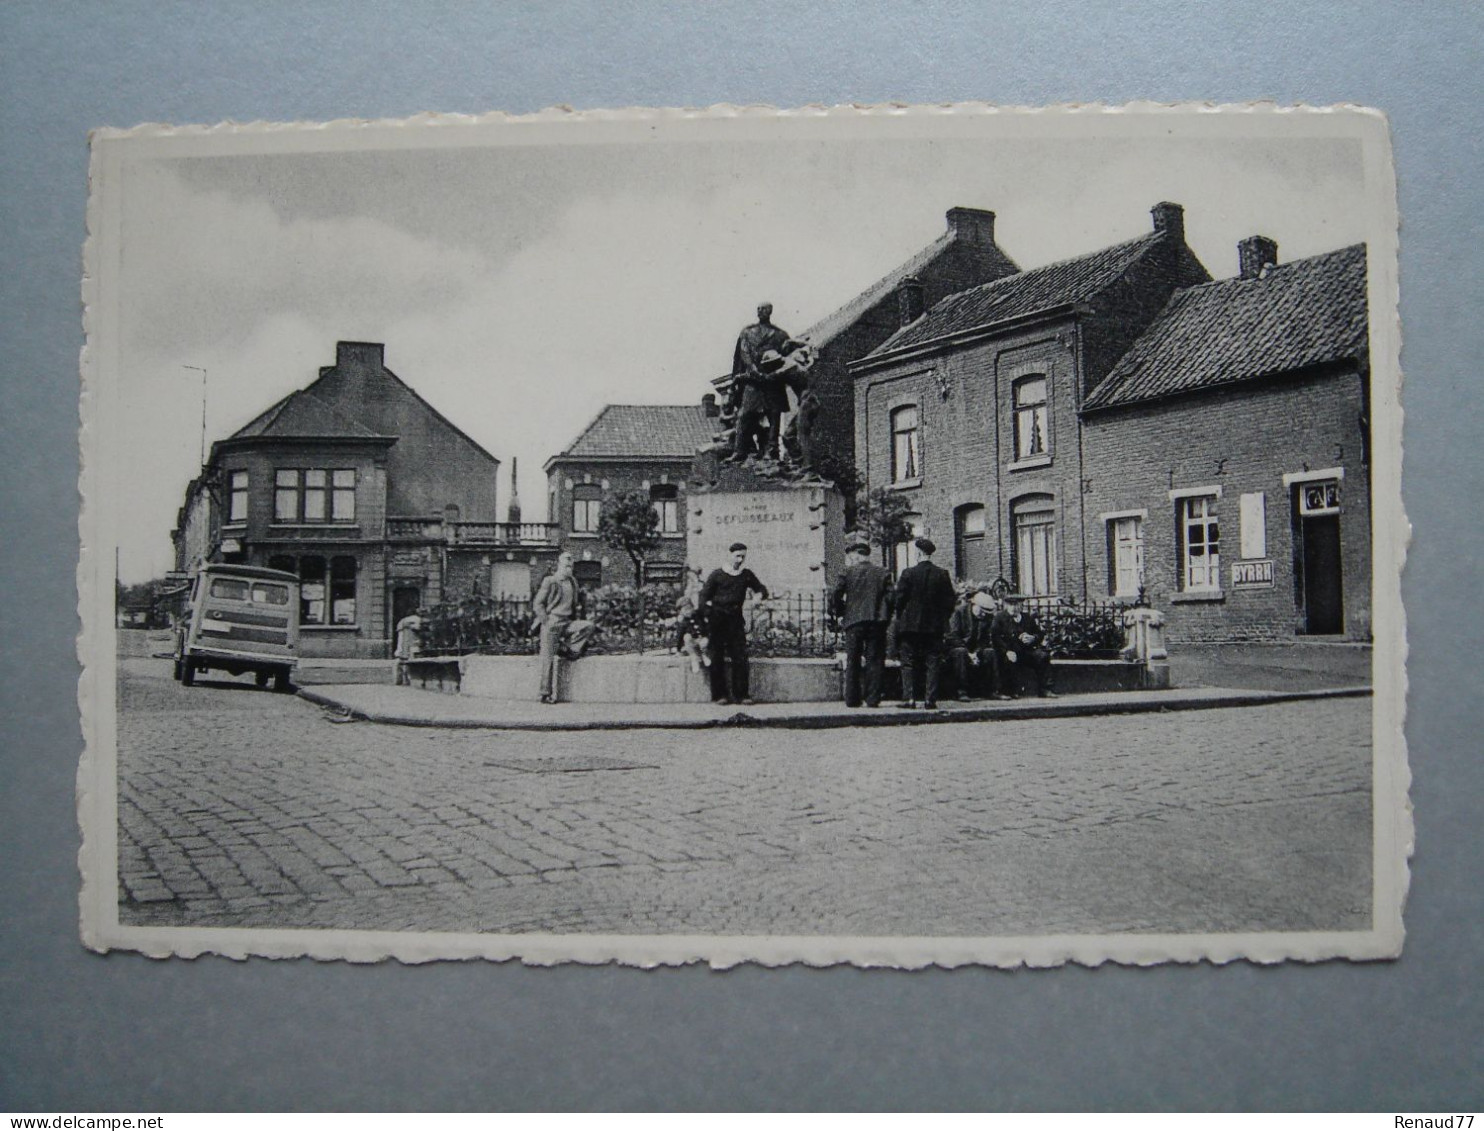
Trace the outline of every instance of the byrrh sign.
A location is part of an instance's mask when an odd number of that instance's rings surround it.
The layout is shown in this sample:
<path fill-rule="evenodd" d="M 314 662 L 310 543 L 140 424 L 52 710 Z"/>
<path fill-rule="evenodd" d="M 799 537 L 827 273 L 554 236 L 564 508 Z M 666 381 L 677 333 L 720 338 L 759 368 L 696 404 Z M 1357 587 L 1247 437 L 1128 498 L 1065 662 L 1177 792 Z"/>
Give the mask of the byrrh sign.
<path fill-rule="evenodd" d="M 1274 584 L 1274 574 L 1273 561 L 1269 559 L 1236 562 L 1232 566 L 1232 589 L 1272 588 Z"/>

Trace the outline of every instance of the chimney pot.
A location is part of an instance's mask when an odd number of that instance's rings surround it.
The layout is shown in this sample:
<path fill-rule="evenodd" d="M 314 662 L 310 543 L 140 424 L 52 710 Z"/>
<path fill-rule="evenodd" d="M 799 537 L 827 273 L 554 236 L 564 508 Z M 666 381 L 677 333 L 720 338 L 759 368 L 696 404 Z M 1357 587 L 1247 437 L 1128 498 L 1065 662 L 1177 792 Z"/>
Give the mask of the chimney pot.
<path fill-rule="evenodd" d="M 1184 240 L 1184 209 L 1180 204 L 1169 202 L 1160 202 L 1151 209 L 1153 220 L 1153 230 L 1158 233 L 1166 233 L 1177 239 Z"/>
<path fill-rule="evenodd" d="M 967 243 L 982 244 L 994 244 L 995 213 L 988 210 L 964 207 L 953 207 L 946 212 L 947 229 L 957 239 Z"/>
<path fill-rule="evenodd" d="M 712 393 L 708 393 L 702 396 L 702 407 L 705 418 L 715 418 L 719 416 L 719 409 L 716 394 Z"/>
<path fill-rule="evenodd" d="M 908 276 L 899 283 L 897 289 L 901 326 L 906 326 L 914 322 L 923 315 L 925 305 L 923 281 L 915 276 Z"/>
<path fill-rule="evenodd" d="M 1254 235 L 1238 242 L 1239 275 L 1243 279 L 1257 279 L 1261 276 L 1265 268 L 1276 265 L 1278 248 L 1276 242 L 1270 238 L 1259 235 Z"/>

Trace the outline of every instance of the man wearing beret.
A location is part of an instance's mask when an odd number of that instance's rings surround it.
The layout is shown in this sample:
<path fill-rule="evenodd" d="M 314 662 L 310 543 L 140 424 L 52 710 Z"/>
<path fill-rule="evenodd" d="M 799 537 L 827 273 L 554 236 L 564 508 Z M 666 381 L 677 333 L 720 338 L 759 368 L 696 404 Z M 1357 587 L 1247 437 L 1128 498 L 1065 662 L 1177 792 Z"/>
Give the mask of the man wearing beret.
<path fill-rule="evenodd" d="M 925 536 L 914 541 L 920 561 L 902 572 L 895 589 L 896 620 L 903 686 L 903 708 L 916 708 L 918 687 L 924 690 L 924 706 L 931 711 L 937 709 L 943 637 L 956 603 L 954 585 L 948 572 L 930 561 L 937 546 Z"/>
<path fill-rule="evenodd" d="M 746 630 L 743 607 L 749 593 L 755 593 L 766 600 L 769 591 L 750 569 L 745 567 L 747 546 L 737 541 L 729 547 L 730 564 L 713 571 L 704 584 L 698 596 L 698 608 L 706 616 L 709 628 L 710 678 L 713 701 L 719 705 L 734 703 L 753 705 L 749 690 L 749 664 Z"/>
<path fill-rule="evenodd" d="M 1050 651 L 1044 647 L 1045 634 L 1034 615 L 1025 608 L 1023 594 L 1013 593 L 1004 596 L 1004 607 L 995 615 L 991 625 L 991 635 L 998 658 L 1002 690 L 1017 698 L 1025 691 L 1027 672 L 1034 674 L 1040 698 L 1057 698 L 1053 688 L 1053 675 Z"/>
<path fill-rule="evenodd" d="M 844 697 L 847 707 L 860 707 L 863 693 L 866 707 L 880 707 L 887 626 L 891 618 L 894 597 L 890 575 L 885 569 L 870 560 L 870 545 L 860 540 L 847 547 L 848 563 L 832 593 L 831 612 L 840 619 L 845 636 L 846 652 L 844 678 Z"/>
<path fill-rule="evenodd" d="M 945 640 L 947 655 L 956 678 L 957 698 L 961 701 L 971 698 L 970 689 L 975 672 L 982 672 L 986 693 L 1000 699 L 997 658 L 991 640 L 992 618 L 997 609 L 995 598 L 986 591 L 966 591 L 951 617 Z"/>

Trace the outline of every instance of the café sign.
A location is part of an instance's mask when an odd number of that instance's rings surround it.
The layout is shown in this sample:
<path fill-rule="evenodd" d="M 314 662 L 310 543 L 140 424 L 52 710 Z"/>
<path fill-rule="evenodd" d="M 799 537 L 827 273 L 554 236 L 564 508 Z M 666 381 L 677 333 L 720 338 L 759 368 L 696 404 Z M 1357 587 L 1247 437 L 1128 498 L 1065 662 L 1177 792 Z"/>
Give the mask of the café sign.
<path fill-rule="evenodd" d="M 1273 560 L 1269 559 L 1236 562 L 1232 566 L 1232 589 L 1243 589 L 1272 588 L 1274 584 Z"/>

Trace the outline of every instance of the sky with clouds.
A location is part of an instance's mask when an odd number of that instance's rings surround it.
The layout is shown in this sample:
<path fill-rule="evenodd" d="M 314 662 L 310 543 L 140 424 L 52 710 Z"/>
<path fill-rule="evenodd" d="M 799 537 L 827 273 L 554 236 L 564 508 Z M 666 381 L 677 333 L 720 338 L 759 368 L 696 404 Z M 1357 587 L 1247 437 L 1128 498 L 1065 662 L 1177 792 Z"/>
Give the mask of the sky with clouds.
<path fill-rule="evenodd" d="M 172 567 L 169 533 L 186 484 L 199 468 L 202 375 L 188 365 L 207 369 L 207 440 L 224 437 L 333 362 L 337 339 L 385 342 L 387 366 L 501 460 L 501 508 L 508 499 L 511 457 L 519 457 L 526 519 L 544 517 L 544 460 L 567 445 L 605 403 L 693 403 L 728 366 L 735 336 L 764 298 L 775 303 L 775 322 L 795 333 L 823 317 L 942 233 L 946 209 L 958 204 L 995 210 L 999 245 L 1026 269 L 1148 232 L 1150 205 L 1165 199 L 1186 205 L 1187 241 L 1216 278 L 1236 273 L 1236 240 L 1258 232 L 1277 239 L 1284 261 L 1364 239 L 1364 188 L 1358 143 L 1342 141 L 1188 140 L 765 139 L 624 144 L 461 146 L 145 158 L 126 162 L 119 209 L 118 368 L 128 489 L 119 491 L 121 577 L 136 582 Z"/>

